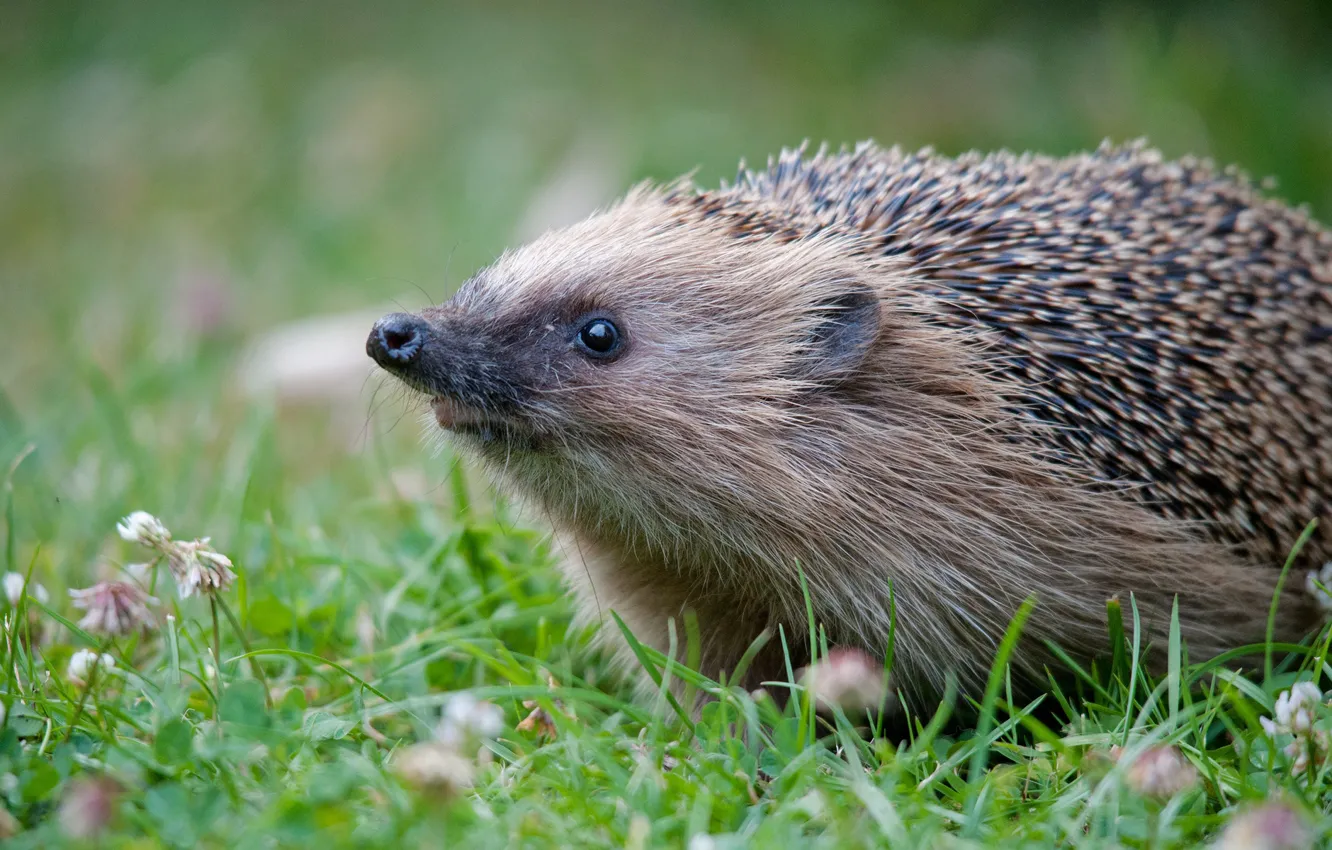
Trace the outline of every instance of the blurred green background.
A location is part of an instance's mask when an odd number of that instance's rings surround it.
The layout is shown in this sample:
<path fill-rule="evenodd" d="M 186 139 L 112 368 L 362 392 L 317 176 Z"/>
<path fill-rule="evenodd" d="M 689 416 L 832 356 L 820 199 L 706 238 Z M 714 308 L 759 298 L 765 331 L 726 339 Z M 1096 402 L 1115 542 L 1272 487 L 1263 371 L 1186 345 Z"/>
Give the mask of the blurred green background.
<path fill-rule="evenodd" d="M 666 179 L 694 168 L 705 186 L 804 138 L 840 145 L 865 138 L 950 152 L 1001 147 L 1061 153 L 1145 135 L 1170 155 L 1205 154 L 1277 180 L 1277 194 L 1332 218 L 1332 4 L 1313 0 L 1187 3 L 785 2 L 363 3 L 337 2 L 10 2 L 0 12 L 0 439 L 5 464 L 30 439 L 40 451 L 25 473 L 45 497 L 19 506 L 41 538 L 85 504 L 107 520 L 135 499 L 206 514 L 211 494 L 244 490 L 266 510 L 285 504 L 243 476 L 272 464 L 290 486 L 306 486 L 338 476 L 345 457 L 382 449 L 380 468 L 410 473 L 420 454 L 420 429 L 371 377 L 360 343 L 374 311 L 442 299 L 476 267 L 545 226 L 578 218 L 640 178 Z M 355 479 L 325 510 L 343 511 L 348 493 L 373 498 L 374 475 Z M 346 322 L 291 328 L 284 323 L 346 311 Z M 278 334 L 246 361 L 247 346 L 264 331 Z"/>
<path fill-rule="evenodd" d="M 841 773 L 812 758 L 760 806 L 727 720 L 715 725 L 707 757 L 658 787 L 636 755 L 650 730 L 589 699 L 555 741 L 532 750 L 527 733 L 510 735 L 522 759 L 490 770 L 481 806 L 414 810 L 382 773 L 385 756 L 428 732 L 426 718 L 442 692 L 493 685 L 513 724 L 527 712 L 510 688 L 544 683 L 547 669 L 566 685 L 628 694 L 579 635 L 565 630 L 569 610 L 536 520 L 517 521 L 422 437 L 419 404 L 373 374 L 363 341 L 377 314 L 442 300 L 477 267 L 544 228 L 580 218 L 643 178 L 667 180 L 690 170 L 707 186 L 802 140 L 935 147 L 947 153 L 997 148 L 1064 153 L 1145 136 L 1170 155 L 1202 154 L 1276 180 L 1276 193 L 1332 221 L 1332 1 L 1055 3 L 918 0 L 903 2 L 479 2 L 172 0 L 0 0 L 0 572 L 27 571 L 50 590 L 53 609 L 77 617 L 64 590 L 107 578 L 144 553 L 116 536 L 115 521 L 138 508 L 160 515 L 180 539 L 211 535 L 241 576 L 226 599 L 256 647 L 313 654 L 266 656 L 283 707 L 262 730 L 197 696 L 169 775 L 143 765 L 183 732 L 177 709 L 125 687 L 99 719 L 135 715 L 79 764 L 106 764 L 134 790 L 122 807 L 128 833 L 193 846 L 336 846 L 336 835 L 383 836 L 383 845 L 437 844 L 443 819 L 497 844 L 517 834 L 568 846 L 630 844 L 632 805 L 651 816 L 657 842 L 700 825 L 797 835 L 826 807 L 860 841 L 868 824 Z M 1035 840 L 1073 840 L 1087 793 L 1026 754 L 970 796 L 999 833 L 1031 824 Z M 0 802 L 24 819 L 29 847 L 51 846 L 72 745 L 18 747 L 0 753 Z M 954 825 L 962 787 L 944 778 L 958 748 L 940 738 L 893 779 L 892 802 L 924 840 Z M 176 614 L 185 666 L 205 681 L 211 620 L 203 602 L 163 600 Z M 365 692 L 313 659 L 335 660 L 394 699 L 378 733 L 360 721 Z M 1239 776 L 1239 788 L 1268 788 L 1277 779 L 1231 758 L 1239 744 L 1205 752 L 1209 776 Z M 159 689 L 177 661 L 151 638 L 119 656 Z M 1074 733 L 1128 729 L 1136 702 L 1090 702 Z M 80 640 L 49 622 L 41 662 L 57 673 Z M 1 677 L 14 727 L 20 678 L 49 695 L 52 681 L 16 664 Z M 1107 833 L 1132 836 L 1139 801 L 1104 814 Z M 260 704 L 241 664 L 222 664 L 227 691 Z M 1177 810 L 1191 837 L 1214 823 L 1214 807 Z M 223 660 L 239 655 L 243 644 L 224 624 Z M 337 740 L 315 739 L 309 721 L 341 729 Z M 51 700 L 57 735 L 73 701 Z M 673 738 L 654 723 L 649 747 Z"/>

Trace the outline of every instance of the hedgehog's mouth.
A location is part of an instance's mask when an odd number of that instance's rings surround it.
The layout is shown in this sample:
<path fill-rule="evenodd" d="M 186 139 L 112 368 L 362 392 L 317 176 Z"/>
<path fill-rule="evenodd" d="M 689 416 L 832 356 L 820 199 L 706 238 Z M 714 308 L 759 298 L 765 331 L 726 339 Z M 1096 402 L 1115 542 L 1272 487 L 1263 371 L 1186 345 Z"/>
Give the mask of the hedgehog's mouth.
<path fill-rule="evenodd" d="M 449 430 L 466 430 L 494 424 L 494 418 L 445 396 L 434 396 L 431 401 L 431 407 L 437 423 L 443 428 Z"/>
<path fill-rule="evenodd" d="M 486 445 L 502 442 L 509 444 L 526 445 L 534 441 L 534 434 L 512 418 L 472 407 L 447 396 L 434 396 L 431 400 L 431 408 L 437 423 L 443 429 L 472 438 Z"/>

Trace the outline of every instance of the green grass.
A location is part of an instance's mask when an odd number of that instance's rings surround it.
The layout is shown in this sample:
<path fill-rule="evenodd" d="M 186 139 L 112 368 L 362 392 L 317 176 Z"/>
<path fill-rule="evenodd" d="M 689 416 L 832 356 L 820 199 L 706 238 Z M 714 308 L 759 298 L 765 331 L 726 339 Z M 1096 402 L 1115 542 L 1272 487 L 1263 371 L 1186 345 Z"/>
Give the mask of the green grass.
<path fill-rule="evenodd" d="M 1332 767 L 1299 773 L 1258 722 L 1296 680 L 1329 677 L 1327 632 L 1297 653 L 1278 646 L 1267 671 L 1195 664 L 1175 639 L 1164 679 L 1141 670 L 1133 610 L 1126 600 L 1109 661 L 1032 705 L 1014 705 L 998 664 L 971 726 L 940 712 L 867 731 L 718 685 L 643 649 L 643 662 L 716 698 L 698 719 L 682 716 L 665 696 L 638 702 L 570 621 L 541 525 L 511 510 L 451 456 L 425 450 L 412 407 L 354 374 L 342 392 L 272 400 L 245 393 L 234 371 L 250 336 L 311 314 L 439 299 L 512 240 L 535 192 L 589 138 L 610 186 L 697 168 L 705 183 L 803 138 L 1065 151 L 1146 134 L 1172 155 L 1199 151 L 1278 179 L 1278 193 L 1332 218 L 1332 65 L 1323 36 L 1332 22 L 1315 2 L 1057 8 L 957 0 L 941 4 L 605 4 L 489 6 L 102 3 L 9 5 L 0 40 L 0 468 L 4 514 L 1 565 L 47 587 L 50 603 L 0 611 L 24 626 L 1 646 L 0 804 L 23 828 L 5 847 L 62 847 L 82 781 L 110 775 L 121 789 L 100 846 L 679 846 L 707 832 L 715 845 L 1189 847 L 1211 839 L 1243 804 L 1280 793 L 1325 833 L 1332 827 Z M 181 538 L 210 535 L 240 573 L 216 617 L 221 663 L 214 664 L 215 615 L 205 599 L 179 600 L 164 575 L 155 591 L 175 623 L 107 646 L 118 667 L 82 689 L 65 676 L 70 655 L 102 640 L 83 633 L 67 596 L 146 554 L 115 535 L 115 522 L 136 508 L 158 513 Z M 503 731 L 485 742 L 470 792 L 446 800 L 407 784 L 389 764 L 434 731 L 442 704 L 466 690 L 503 710 Z M 1167 801 L 1145 797 L 1126 779 L 1139 751 L 1168 742 L 1197 768 L 1199 786 Z M 549 711 L 556 735 L 517 730 L 531 702 Z"/>

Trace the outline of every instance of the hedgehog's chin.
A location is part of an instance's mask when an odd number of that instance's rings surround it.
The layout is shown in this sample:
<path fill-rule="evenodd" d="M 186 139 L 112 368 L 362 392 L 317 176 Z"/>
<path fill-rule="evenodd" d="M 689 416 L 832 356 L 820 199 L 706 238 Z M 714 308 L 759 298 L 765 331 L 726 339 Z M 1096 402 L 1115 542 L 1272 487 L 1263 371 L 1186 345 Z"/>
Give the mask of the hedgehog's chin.
<path fill-rule="evenodd" d="M 445 396 L 436 396 L 431 399 L 431 408 L 436 422 L 442 429 L 471 440 L 485 449 L 502 449 L 506 452 L 517 450 L 535 451 L 539 446 L 535 433 L 514 418 L 476 409 Z"/>
<path fill-rule="evenodd" d="M 474 439 L 484 445 L 495 443 L 500 435 L 511 430 L 508 424 L 496 417 L 444 396 L 437 396 L 431 399 L 431 408 L 437 423 L 444 430 Z"/>
<path fill-rule="evenodd" d="M 435 396 L 431 401 L 431 407 L 437 423 L 446 430 L 457 430 L 494 425 L 493 420 L 482 413 L 445 396 Z"/>

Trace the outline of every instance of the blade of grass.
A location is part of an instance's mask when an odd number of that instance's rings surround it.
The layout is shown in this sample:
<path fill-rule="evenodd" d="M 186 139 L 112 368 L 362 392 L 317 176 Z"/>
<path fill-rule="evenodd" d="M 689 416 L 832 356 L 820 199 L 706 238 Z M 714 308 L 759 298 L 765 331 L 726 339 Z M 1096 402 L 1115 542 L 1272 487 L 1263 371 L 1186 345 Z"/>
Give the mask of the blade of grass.
<path fill-rule="evenodd" d="M 1181 660 L 1181 644 L 1178 596 L 1175 596 L 1172 605 L 1169 634 L 1167 668 L 1169 725 L 1172 730 L 1176 727 L 1180 706 Z"/>
<path fill-rule="evenodd" d="M 633 653 L 658 688 L 662 688 L 664 680 L 662 673 L 653 660 L 647 648 L 634 636 L 629 628 L 615 611 L 610 611 L 612 616 Z M 680 720 L 688 729 L 691 735 L 695 733 L 694 723 L 674 695 L 668 691 L 664 691 L 664 696 Z"/>
<path fill-rule="evenodd" d="M 980 712 L 975 734 L 976 745 L 972 753 L 968 771 L 968 801 L 966 806 L 967 822 L 963 833 L 965 837 L 974 838 L 979 831 L 981 823 L 979 800 L 984 781 L 989 751 L 988 737 L 994 725 L 996 707 L 1000 688 L 1004 680 L 1009 661 L 1015 652 L 1022 629 L 1035 606 L 1035 597 L 1029 596 L 1022 604 L 1011 621 L 999 645 L 997 654 L 991 670 L 981 704 Z"/>
<path fill-rule="evenodd" d="M 807 580 L 802 565 L 796 564 L 806 611 L 809 639 L 809 664 L 811 668 L 819 659 L 818 650 L 817 626 Z M 815 735 L 816 719 L 816 707 L 813 695 L 803 688 L 800 693 L 801 718 L 798 737 L 798 746 L 803 747 L 812 741 Z"/>
<path fill-rule="evenodd" d="M 1123 738 L 1120 745 L 1127 745 L 1130 731 L 1132 727 L 1130 720 L 1133 713 L 1137 697 L 1136 690 L 1141 660 L 1141 648 L 1142 630 L 1140 616 L 1135 596 L 1130 593 L 1130 606 L 1133 617 L 1133 630 L 1132 649 L 1123 719 Z"/>
<path fill-rule="evenodd" d="M 391 698 L 371 684 L 342 665 L 311 653 L 285 648 L 261 648 L 227 659 L 234 662 L 258 656 L 271 655 L 284 656 L 314 664 L 328 666 L 338 671 L 371 693 L 388 702 L 392 702 Z"/>
<path fill-rule="evenodd" d="M 888 584 L 889 606 L 889 630 L 885 652 L 883 671 L 883 677 L 884 687 L 882 699 L 876 711 L 871 714 L 870 720 L 872 733 L 876 737 L 881 736 L 888 701 L 891 697 L 892 689 L 892 673 L 895 657 L 896 625 L 896 613 L 895 593 L 893 583 L 890 578 Z"/>
<path fill-rule="evenodd" d="M 1264 685 L 1269 684 L 1272 674 L 1273 641 L 1275 628 L 1275 622 L 1280 596 L 1289 573 L 1297 557 L 1312 536 L 1318 525 L 1316 517 L 1308 523 L 1296 541 L 1286 560 L 1276 584 L 1270 605 L 1265 634 Z"/>
<path fill-rule="evenodd" d="M 1113 682 L 1117 680 L 1122 684 L 1128 664 L 1125 651 L 1127 644 L 1127 638 L 1123 624 L 1122 607 L 1119 597 L 1115 596 L 1107 601 L 1107 621 L 1112 654 L 1109 680 Z"/>
<path fill-rule="evenodd" d="M 695 611 L 689 609 L 684 612 L 683 616 L 686 635 L 686 666 L 691 670 L 698 671 L 701 665 L 701 635 L 697 616 Z M 683 698 L 683 705 L 691 708 L 695 707 L 697 697 L 695 684 L 691 681 L 686 680 Z"/>
<path fill-rule="evenodd" d="M 913 740 L 907 754 L 907 760 L 909 761 L 925 751 L 931 745 L 945 725 L 951 715 L 957 694 L 957 685 L 956 678 L 950 674 L 945 681 L 945 689 L 944 694 L 932 717 L 928 723 Z"/>
<path fill-rule="evenodd" d="M 739 687 L 742 681 L 758 652 L 770 641 L 772 634 L 770 630 L 764 629 L 756 639 L 752 641 L 728 678 L 726 684 L 732 687 Z"/>

